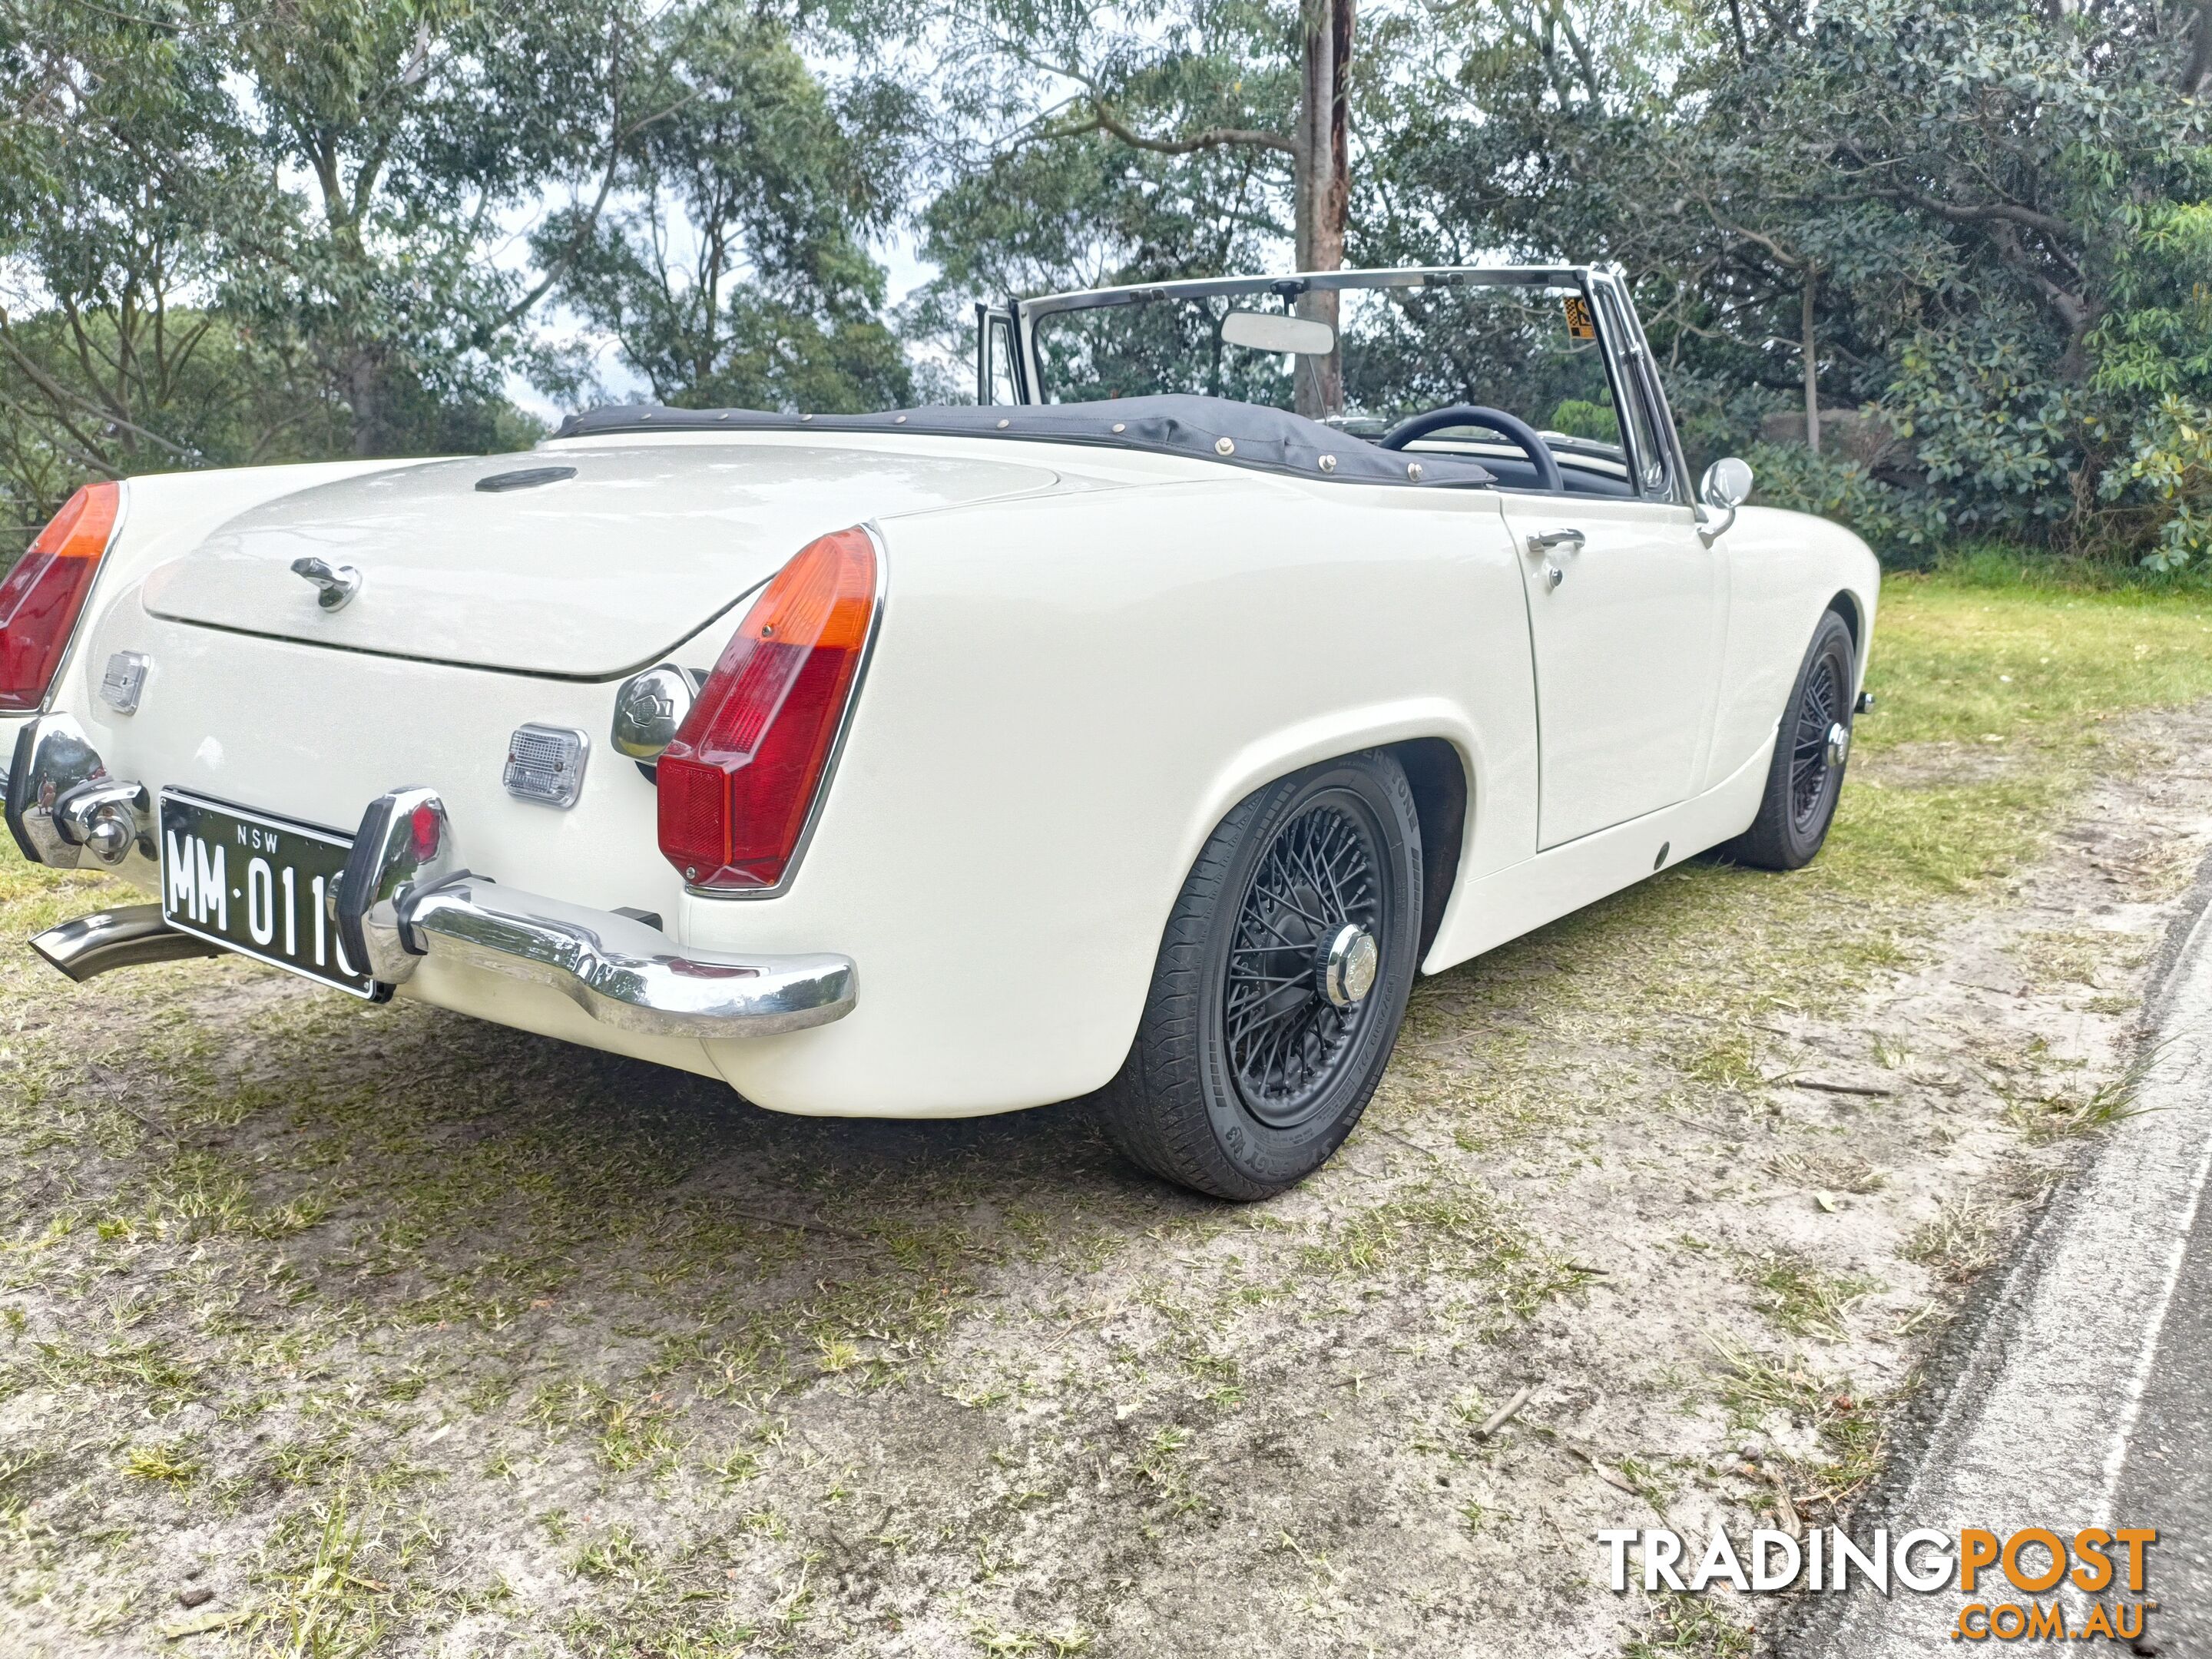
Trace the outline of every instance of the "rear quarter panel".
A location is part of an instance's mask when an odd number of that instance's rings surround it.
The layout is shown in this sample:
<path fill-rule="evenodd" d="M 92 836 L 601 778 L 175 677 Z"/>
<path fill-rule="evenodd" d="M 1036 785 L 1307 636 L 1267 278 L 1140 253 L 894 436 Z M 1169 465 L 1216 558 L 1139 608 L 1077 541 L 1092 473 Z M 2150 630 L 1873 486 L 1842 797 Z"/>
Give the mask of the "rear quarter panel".
<path fill-rule="evenodd" d="M 859 963 L 859 1006 L 836 1024 L 778 1037 L 708 1045 L 722 1073 L 752 1100 L 798 1111 L 949 1115 L 1003 1109 L 1082 1095 L 1109 1079 L 1131 1043 L 1169 912 L 1203 843 L 1230 807 L 1252 790 L 1311 761 L 1404 738 L 1440 736 L 1461 752 L 1473 797 L 1462 867 L 1479 871 L 1527 856 L 1534 842 L 1534 709 L 1522 578 L 1492 495 L 1366 489 L 1233 475 L 1206 482 L 993 504 L 887 521 L 886 612 L 850 735 L 814 839 L 788 894 L 766 903 L 687 899 L 684 936 L 708 945 L 847 951 Z"/>
<path fill-rule="evenodd" d="M 506 884 L 583 904 L 656 910 L 683 942 L 739 951 L 842 951 L 859 963 L 859 1006 L 835 1024 L 786 1036 L 714 1042 L 627 1037 L 595 1024 L 554 991 L 428 962 L 401 994 L 538 1031 L 723 1077 L 763 1106 L 833 1115 L 963 1115 L 1080 1096 L 1109 1079 L 1131 1042 L 1168 914 L 1200 848 L 1228 809 L 1254 788 L 1317 759 L 1405 738 L 1441 737 L 1459 753 L 1471 786 L 1462 875 L 1504 867 L 1534 849 L 1536 802 L 1534 715 L 1522 574 L 1492 495 L 1300 482 L 1206 467 L 1200 477 L 946 508 L 885 520 L 885 613 L 853 723 L 813 836 L 788 890 L 775 899 L 731 902 L 687 896 L 656 848 L 653 786 L 604 745 L 618 682 L 567 680 L 412 661 L 233 633 L 151 616 L 137 600 L 138 578 L 240 507 L 233 480 L 141 520 L 160 527 L 107 572 L 61 694 L 116 774 L 344 830 L 383 790 L 427 783 L 447 798 L 465 865 Z M 582 799 L 567 813 L 507 797 L 498 781 L 508 732 L 526 720 L 581 728 L 593 743 Z M 116 649 L 144 650 L 155 661 L 139 712 L 118 716 L 96 698 L 97 665 Z M 735 615 L 693 639 L 681 659 L 711 663 Z M 151 887 L 156 869 L 134 855 L 126 873 Z"/>

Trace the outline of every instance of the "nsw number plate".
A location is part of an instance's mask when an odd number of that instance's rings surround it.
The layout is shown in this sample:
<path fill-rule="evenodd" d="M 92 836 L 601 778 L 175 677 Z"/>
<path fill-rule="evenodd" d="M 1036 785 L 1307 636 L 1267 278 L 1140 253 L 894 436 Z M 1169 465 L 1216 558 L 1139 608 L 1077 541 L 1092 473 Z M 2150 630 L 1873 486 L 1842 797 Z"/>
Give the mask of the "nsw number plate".
<path fill-rule="evenodd" d="M 351 837 L 164 790 L 160 805 L 163 913 L 171 927 L 367 999 L 377 994 L 374 979 L 347 962 L 331 915 L 330 899 L 351 850 Z"/>

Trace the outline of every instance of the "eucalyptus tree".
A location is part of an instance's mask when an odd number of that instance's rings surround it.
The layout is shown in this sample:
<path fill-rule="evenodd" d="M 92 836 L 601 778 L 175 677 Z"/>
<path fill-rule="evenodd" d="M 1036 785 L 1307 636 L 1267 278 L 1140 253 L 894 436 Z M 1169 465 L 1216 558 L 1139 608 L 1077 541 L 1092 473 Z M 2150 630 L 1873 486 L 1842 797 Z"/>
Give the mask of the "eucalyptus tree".
<path fill-rule="evenodd" d="M 882 319 L 885 273 L 866 250 L 865 237 L 886 228 L 905 202 L 904 137 L 914 118 L 905 94 L 881 77 L 856 76 L 835 92 L 808 68 L 787 27 L 767 15 L 711 9 L 680 21 L 645 96 L 664 115 L 629 136 L 612 171 L 613 205 L 581 204 L 549 218 L 532 244 L 561 300 L 616 342 L 622 359 L 663 402 L 851 410 L 907 402 L 912 383 L 902 344 Z"/>
<path fill-rule="evenodd" d="M 12 0 L 0 20 L 0 494 L 10 534 L 4 557 L 84 478 L 173 465 L 248 461 L 327 448 L 337 416 L 296 362 L 268 350 L 210 304 L 233 246 L 270 234 L 266 170 L 225 84 L 226 56 L 173 5 L 137 16 L 62 0 Z"/>
<path fill-rule="evenodd" d="M 161 467 L 480 446 L 515 435 L 499 371 L 526 345 L 525 322 L 556 272 L 524 273 L 496 258 L 501 219 L 568 181 L 592 201 L 623 137 L 654 118 L 626 100 L 647 13 L 554 1 L 481 6 L 459 0 L 9 0 L 0 17 L 0 477 L 15 522 L 33 522 L 82 478 Z"/>
<path fill-rule="evenodd" d="M 500 366 L 520 348 L 523 322 L 583 247 L 631 143 L 670 112 L 655 100 L 666 34 L 650 0 L 206 0 L 205 27 L 225 40 L 243 120 L 283 201 L 263 236 L 232 244 L 222 297 L 237 313 L 305 346 L 349 410 L 354 449 L 378 453 L 409 441 L 422 402 L 445 406 L 494 404 Z M 504 217 L 564 188 L 580 204 L 568 243 L 544 249 L 545 268 L 527 272 L 496 258 Z"/>
<path fill-rule="evenodd" d="M 1352 112 L 1357 82 L 1355 0 L 1185 0 L 1164 8 L 1097 6 L 1065 0 L 967 0 L 936 20 L 931 39 L 941 71 L 940 94 L 957 134 L 945 144 L 951 182 L 924 215 L 928 244 L 951 288 L 980 276 L 1025 276 L 999 289 L 1196 273 L 1286 241 L 1296 269 L 1328 270 L 1343 264 L 1351 197 Z M 1333 381 L 1300 382 L 1301 407 L 1312 414 L 1341 403 L 1341 386 Z M 1304 313 L 1333 321 L 1334 295 L 1315 292 L 1297 299 Z"/>

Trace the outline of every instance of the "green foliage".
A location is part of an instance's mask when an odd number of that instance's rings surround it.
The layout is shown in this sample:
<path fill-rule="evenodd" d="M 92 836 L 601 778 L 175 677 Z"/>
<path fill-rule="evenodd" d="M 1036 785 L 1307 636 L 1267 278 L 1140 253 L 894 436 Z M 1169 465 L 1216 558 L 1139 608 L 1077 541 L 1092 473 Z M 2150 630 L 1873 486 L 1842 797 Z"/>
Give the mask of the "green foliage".
<path fill-rule="evenodd" d="M 1290 140 L 1300 94 L 1299 9 L 1268 0 L 1182 0 L 1158 8 L 1053 8 L 1028 0 L 981 0 L 951 9 L 933 45 L 942 182 L 918 211 L 923 252 L 941 274 L 913 299 L 909 327 L 964 355 L 972 326 L 970 301 L 1283 266 L 1293 234 Z"/>
<path fill-rule="evenodd" d="M 594 359 L 542 322 L 555 301 L 663 401 L 849 410 L 959 393 L 975 298 L 1284 265 L 1293 242 L 1304 11 L 1284 0 L 1186 0 L 1146 9 L 975 0 L 921 15 L 895 7 L 567 0 L 488 8 L 465 0 L 18 0 L 0 25 L 0 520 L 33 526 L 80 479 L 160 467 L 477 448 L 530 435 L 504 394 L 518 375 L 564 398 L 606 394 Z M 2204 9 L 2142 0 L 2074 9 L 2019 0 L 1831 0 L 1745 8 L 1725 0 L 1475 0 L 1362 12 L 1352 72 L 1352 263 L 1619 258 L 1632 273 L 1693 462 L 1755 449 L 1764 497 L 1843 517 L 1896 562 L 1923 562 L 1948 538 L 1997 536 L 2172 570 L 2212 563 L 2212 52 Z M 1809 375 L 1818 399 L 1895 440 L 1815 459 L 1789 441 Z M 870 240 L 905 227 L 939 272 L 892 319 Z M 1611 410 L 1553 390 L 1548 425 L 1610 439 Z"/>
<path fill-rule="evenodd" d="M 2162 398 L 2153 412 L 2137 423 L 2128 465 L 2108 477 L 2109 494 L 2118 495 L 2133 485 L 2166 508 L 2157 529 L 2157 541 L 2142 562 L 2161 572 L 2209 562 L 2212 550 L 2212 409 L 2170 393 Z"/>
<path fill-rule="evenodd" d="M 894 406 L 911 391 L 902 347 L 881 320 L 884 273 L 866 254 L 859 235 L 885 224 L 894 206 L 900 110 L 872 88 L 842 112 L 805 65 L 781 24 L 757 15 L 728 19 L 709 13 L 701 17 L 646 95 L 669 112 L 632 140 L 616 176 L 634 204 L 592 217 L 581 206 L 553 216 L 533 240 L 541 262 L 560 270 L 559 292 L 580 315 L 616 337 L 623 360 L 665 403 L 844 411 Z"/>
<path fill-rule="evenodd" d="M 1760 504 L 1812 514 L 1850 526 L 1892 567 L 1917 568 L 1928 564 L 1949 531 L 1940 501 L 1925 492 L 1900 490 L 1879 482 L 1862 461 L 1830 454 L 1814 455 L 1802 446 L 1759 442 L 1748 447 L 1746 457 L 1755 471 L 1755 500 Z"/>
<path fill-rule="evenodd" d="M 1547 423 L 1549 429 L 1572 436 L 1613 443 L 1621 441 L 1618 416 L 1611 407 L 1592 400 L 1570 398 L 1559 402 Z"/>
<path fill-rule="evenodd" d="M 1766 456 L 1767 498 L 1832 504 L 1904 557 L 1919 557 L 1929 535 L 2008 534 L 2071 552 L 2200 557 L 2208 486 L 2182 429 L 2203 430 L 2161 398 L 2212 404 L 2212 184 L 2201 12 L 2139 0 L 2103 8 L 2049 8 L 2019 0 L 1838 0 L 1817 6 L 1597 5 L 1498 0 L 1453 15 L 1457 32 L 1431 46 L 1410 97 L 1394 88 L 1356 216 L 1364 259 L 1432 259 L 1491 248 L 1547 258 L 1617 258 L 1629 267 L 1696 459 L 1753 444 L 1765 417 L 1802 407 L 1808 354 L 1824 404 L 1873 410 L 1901 443 L 1852 464 Z"/>
<path fill-rule="evenodd" d="M 3 559 L 82 480 L 173 467 L 511 447 L 544 430 L 507 401 L 511 375 L 574 391 L 584 379 L 535 329 L 540 302 L 556 292 L 612 334 L 662 397 L 848 406 L 896 400 L 907 387 L 903 354 L 879 317 L 883 278 L 859 238 L 883 223 L 901 173 L 884 140 L 908 118 L 895 87 L 855 81 L 836 108 L 769 8 L 735 15 L 705 0 L 540 0 L 526 7 L 425 0 L 137 0 L 124 7 L 23 0 L 0 18 L 0 97 L 15 115 L 0 125 L 0 516 L 13 528 Z M 742 291 L 672 277 L 666 249 L 696 231 L 750 271 Z"/>

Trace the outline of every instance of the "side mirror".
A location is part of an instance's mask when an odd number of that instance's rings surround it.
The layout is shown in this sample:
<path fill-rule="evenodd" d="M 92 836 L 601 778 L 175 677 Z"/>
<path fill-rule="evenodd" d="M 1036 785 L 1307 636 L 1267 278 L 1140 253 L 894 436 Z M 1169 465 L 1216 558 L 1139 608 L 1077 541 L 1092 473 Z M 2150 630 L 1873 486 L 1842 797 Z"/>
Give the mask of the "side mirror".
<path fill-rule="evenodd" d="M 1704 474 L 1699 485 L 1698 495 L 1707 508 L 1723 515 L 1717 521 L 1700 526 L 1698 532 L 1708 548 L 1733 526 L 1738 508 L 1749 498 L 1753 484 L 1753 473 L 1747 463 L 1736 457 L 1726 457 L 1713 463 Z"/>
<path fill-rule="evenodd" d="M 1747 500 L 1753 485 L 1753 471 L 1747 463 L 1734 456 L 1715 461 L 1705 472 L 1699 488 L 1700 499 L 1715 508 L 1732 511 Z"/>

